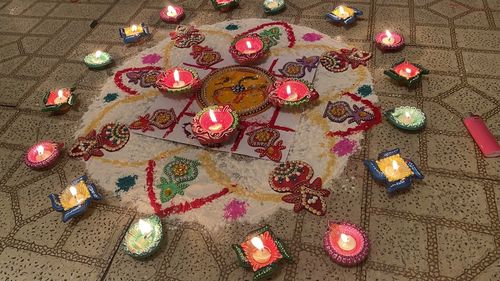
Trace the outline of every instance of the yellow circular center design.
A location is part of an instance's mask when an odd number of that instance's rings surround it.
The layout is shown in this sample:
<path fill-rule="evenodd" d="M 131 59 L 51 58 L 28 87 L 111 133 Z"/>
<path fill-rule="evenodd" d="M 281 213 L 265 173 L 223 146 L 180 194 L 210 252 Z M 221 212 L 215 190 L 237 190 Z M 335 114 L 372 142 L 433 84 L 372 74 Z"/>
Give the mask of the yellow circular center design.
<path fill-rule="evenodd" d="M 202 108 L 213 105 L 228 105 L 242 117 L 250 116 L 260 114 L 269 108 L 270 104 L 268 100 L 267 90 L 268 86 L 274 82 L 274 78 L 264 70 L 255 67 L 241 66 L 231 66 L 217 70 L 205 78 L 202 89 L 197 95 L 197 100 Z"/>

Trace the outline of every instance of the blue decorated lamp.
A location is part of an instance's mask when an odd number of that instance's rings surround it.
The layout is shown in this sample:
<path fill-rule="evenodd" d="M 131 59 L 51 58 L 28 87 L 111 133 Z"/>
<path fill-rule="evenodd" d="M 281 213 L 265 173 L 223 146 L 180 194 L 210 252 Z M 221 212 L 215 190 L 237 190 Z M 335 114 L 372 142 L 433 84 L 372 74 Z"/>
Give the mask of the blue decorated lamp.
<path fill-rule="evenodd" d="M 120 36 L 126 44 L 133 43 L 135 43 L 139 41 L 143 38 L 149 36 L 150 34 L 149 28 L 143 23 L 139 24 L 141 25 L 131 25 L 130 27 L 120 28 L 119 31 Z"/>
<path fill-rule="evenodd" d="M 101 194 L 97 193 L 95 185 L 92 183 L 88 182 L 88 177 L 84 175 L 72 181 L 70 185 L 59 194 L 50 194 L 49 197 L 51 201 L 53 209 L 63 213 L 62 221 L 66 222 L 76 216 L 84 214 L 92 200 L 101 200 Z"/>
<path fill-rule="evenodd" d="M 400 149 L 398 148 L 392 150 L 380 153 L 377 160 L 365 160 L 364 163 L 367 167 L 375 180 L 381 182 L 385 185 L 388 192 L 391 193 L 398 190 L 402 190 L 410 187 L 412 183 L 412 178 L 423 179 L 424 175 L 420 172 L 415 164 L 411 160 L 402 158 L 400 155 Z"/>
<path fill-rule="evenodd" d="M 343 5 L 338 5 L 340 6 L 334 7 L 336 8 L 325 16 L 333 22 L 339 24 L 347 25 L 352 23 L 356 21 L 358 17 L 362 15 L 363 13 L 362 11 L 355 8 Z"/>

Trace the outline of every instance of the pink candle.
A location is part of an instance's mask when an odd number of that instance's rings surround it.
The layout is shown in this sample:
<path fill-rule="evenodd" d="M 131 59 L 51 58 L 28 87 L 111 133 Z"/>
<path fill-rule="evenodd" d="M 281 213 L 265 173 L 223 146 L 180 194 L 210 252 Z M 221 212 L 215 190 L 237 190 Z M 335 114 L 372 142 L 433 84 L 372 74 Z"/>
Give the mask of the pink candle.
<path fill-rule="evenodd" d="M 25 159 L 25 164 L 30 167 L 35 169 L 42 168 L 49 166 L 59 157 L 60 153 L 60 148 L 64 145 L 48 141 L 43 141 L 36 144 L 30 148 L 26 154 Z"/>
<path fill-rule="evenodd" d="M 393 70 L 399 75 L 409 80 L 410 79 L 418 75 L 420 72 L 419 68 L 408 62 L 403 62 L 403 63 L 396 65 Z"/>
<path fill-rule="evenodd" d="M 236 42 L 235 47 L 238 51 L 244 54 L 254 54 L 262 50 L 264 45 L 262 41 L 259 37 L 245 37 Z"/>
<path fill-rule="evenodd" d="M 309 91 L 309 88 L 303 83 L 299 81 L 293 80 L 291 80 L 284 83 L 280 86 L 278 87 L 277 92 L 277 96 L 281 99 L 288 101 L 296 101 L 300 100 L 306 96 Z"/>
<path fill-rule="evenodd" d="M 202 128 L 212 133 L 217 133 L 226 130 L 232 126 L 234 119 L 231 113 L 226 111 L 221 111 L 216 109 L 214 110 L 210 109 L 200 116 L 200 124 Z"/>
<path fill-rule="evenodd" d="M 46 106 L 64 104 L 62 103 L 66 103 L 71 95 L 71 91 L 68 89 L 60 89 L 56 91 L 50 91 L 46 104 Z"/>

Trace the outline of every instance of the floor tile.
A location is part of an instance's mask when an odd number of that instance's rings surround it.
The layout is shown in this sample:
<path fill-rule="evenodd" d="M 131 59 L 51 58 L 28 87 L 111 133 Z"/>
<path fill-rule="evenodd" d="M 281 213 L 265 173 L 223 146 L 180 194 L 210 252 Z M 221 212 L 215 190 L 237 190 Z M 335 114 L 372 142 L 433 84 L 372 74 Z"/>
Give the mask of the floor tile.
<path fill-rule="evenodd" d="M 46 55 L 51 55 L 62 56 L 72 48 L 82 38 L 90 31 L 89 21 L 71 21 L 60 31 L 59 31 L 55 37 L 51 39 L 49 43 L 44 46 L 38 53 Z"/>
<path fill-rule="evenodd" d="M 29 80 L 9 78 L 0 78 L 0 83 L 3 89 L 0 95 L 1 99 L 0 104 L 5 105 L 16 105 L 24 95 L 35 83 L 35 81 Z"/>
<path fill-rule="evenodd" d="M 0 216 L 0 223 L 2 226 L 2 228 L 0 228 L 0 237 L 6 237 L 15 226 L 15 218 L 13 213 L 11 207 L 12 202 L 9 194 L 2 192 L 0 192 L 0 211 L 2 214 L 2 216 Z"/>
<path fill-rule="evenodd" d="M 48 73 L 50 70 L 59 60 L 55 58 L 50 58 L 34 57 L 31 59 L 23 66 L 17 71 L 17 74 L 20 75 L 34 77 L 39 77 L 44 75 Z"/>
<path fill-rule="evenodd" d="M 53 248 L 57 243 L 63 234 L 67 225 L 61 221 L 61 213 L 53 211 L 52 212 L 20 228 L 16 233 L 14 237 L 16 239 L 23 241 Z"/>
<path fill-rule="evenodd" d="M 455 32 L 457 36 L 457 43 L 459 47 L 464 48 L 473 48 L 483 50 L 496 50 L 499 44 L 497 44 L 500 40 L 500 31 L 471 30 L 465 29 L 456 29 Z"/>
<path fill-rule="evenodd" d="M 434 46 L 451 47 L 451 37 L 449 28 L 440 27 L 417 26 L 416 30 L 417 44 Z"/>
<path fill-rule="evenodd" d="M 0 16 L 0 32 L 19 33 L 25 33 L 34 27 L 40 20 L 39 18 L 22 18 L 18 17 L 14 18 L 12 17 Z"/>
<path fill-rule="evenodd" d="M 431 9 L 437 12 L 446 17 L 452 18 L 469 10 L 465 7 L 464 6 L 451 1 L 452 0 L 444 0 L 430 6 L 430 10 Z"/>
<path fill-rule="evenodd" d="M 498 75 L 497 70 L 500 69 L 500 54 L 481 53 L 475 52 L 463 52 L 463 56 L 465 67 L 467 73 L 475 74 L 492 75 Z"/>
<path fill-rule="evenodd" d="M 457 26 L 470 26 L 483 27 L 487 27 L 489 26 L 487 18 L 486 13 L 481 11 L 475 11 L 477 12 L 472 12 L 466 15 L 459 18 L 454 21 Z"/>
<path fill-rule="evenodd" d="M 446 169 L 461 172 L 477 173 L 477 162 L 475 159 L 474 145 L 471 138 L 467 137 L 457 137 L 431 134 L 427 136 L 428 165 L 432 168 L 442 169 Z"/>
<path fill-rule="evenodd" d="M 26 10 L 23 14 L 23 16 L 40 16 L 40 17 L 44 16 L 57 5 L 57 3 L 39 2 L 40 3 L 36 3 Z"/>
<path fill-rule="evenodd" d="M 53 34 L 55 33 L 63 27 L 67 22 L 66 20 L 62 19 L 44 19 L 40 24 L 31 31 L 32 34 L 45 34 L 43 35 L 49 34 Z"/>
<path fill-rule="evenodd" d="M 320 280 L 353 281 L 357 279 L 355 274 L 356 270 L 355 268 L 343 267 L 336 264 L 332 262 L 328 256 L 322 253 L 321 254 L 304 251 L 301 251 L 299 257 L 298 267 L 301 268 L 296 276 L 297 280 Z M 320 239 L 323 237 L 317 237 Z"/>
<path fill-rule="evenodd" d="M 77 18 L 92 19 L 96 19 L 100 17 L 100 16 L 104 14 L 109 5 L 104 4 L 100 4 L 92 3 L 94 4 L 68 3 L 62 3 L 50 13 L 50 16 L 55 17 L 68 17 Z"/>
<path fill-rule="evenodd" d="M 478 115 L 481 115 L 491 110 L 496 107 L 494 103 L 488 99 L 487 99 L 476 93 L 472 90 L 467 88 L 462 88 L 443 99 L 443 101 L 462 114 L 462 116 L 467 116 L 467 114 L 471 112 Z"/>

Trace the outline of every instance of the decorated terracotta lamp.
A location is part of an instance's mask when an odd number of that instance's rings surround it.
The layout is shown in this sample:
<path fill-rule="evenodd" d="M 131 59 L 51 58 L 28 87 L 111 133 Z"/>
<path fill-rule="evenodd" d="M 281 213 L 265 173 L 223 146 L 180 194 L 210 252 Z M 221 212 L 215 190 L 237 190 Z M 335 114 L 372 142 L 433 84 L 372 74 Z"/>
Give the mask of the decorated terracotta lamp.
<path fill-rule="evenodd" d="M 408 87 L 412 87 L 420 82 L 424 75 L 429 74 L 429 70 L 425 69 L 425 68 L 418 64 L 414 64 L 409 62 L 404 59 L 393 65 L 390 70 L 384 71 L 384 74 L 397 81 L 404 84 Z"/>
<path fill-rule="evenodd" d="M 161 73 L 157 76 L 156 85 L 158 90 L 168 95 L 173 94 L 179 94 L 191 92 L 201 86 L 201 81 L 198 76 L 198 74 L 194 70 L 176 67 L 176 68 L 169 69 Z"/>
<path fill-rule="evenodd" d="M 141 25 L 136 25 L 134 24 L 128 27 L 122 28 L 119 29 L 119 33 L 123 40 L 125 44 L 134 43 L 135 43 L 139 41 L 143 38 L 149 36 L 150 34 L 148 26 L 143 23 L 139 24 Z"/>
<path fill-rule="evenodd" d="M 356 225 L 348 222 L 330 222 L 328 229 L 325 234 L 323 240 L 323 244 L 326 251 L 332 260 L 333 262 L 346 266 L 352 266 L 361 263 L 367 258 L 369 251 L 369 241 L 365 231 Z"/>
<path fill-rule="evenodd" d="M 355 8 L 343 5 L 339 5 L 331 12 L 326 15 L 328 19 L 329 19 L 333 22 L 339 24 L 347 25 L 352 23 L 356 21 L 358 16 L 360 16 L 363 14 L 362 11 Z"/>
<path fill-rule="evenodd" d="M 47 112 L 64 112 L 70 108 L 70 107 L 76 103 L 76 94 L 73 94 L 74 88 L 61 88 L 63 89 L 52 90 L 46 93 L 43 97 L 43 106 L 42 111 Z"/>
<path fill-rule="evenodd" d="M 89 182 L 87 176 L 84 175 L 72 181 L 68 187 L 62 191 L 59 195 L 55 194 L 50 194 L 49 197 L 51 201 L 53 209 L 64 214 L 61 221 L 66 222 L 74 217 L 85 213 L 92 200 L 101 200 L 102 196 L 98 193 L 94 184 Z"/>
<path fill-rule="evenodd" d="M 299 106 L 303 104 L 306 104 L 318 98 L 320 96 L 317 92 L 313 87 L 312 83 L 299 79 L 287 79 L 283 80 L 277 80 L 274 84 L 270 86 L 269 93 L 269 100 L 273 105 L 277 107 L 290 106 Z"/>
<path fill-rule="evenodd" d="M 192 121 L 192 131 L 194 135 L 202 145 L 215 146 L 227 141 L 236 133 L 239 123 L 238 115 L 227 105 L 225 106 L 212 106 L 205 108 L 196 114 Z"/>
<path fill-rule="evenodd" d="M 127 254 L 137 259 L 143 259 L 152 255 L 158 249 L 163 238 L 163 229 L 161 221 L 159 217 L 155 215 L 145 218 L 140 219 L 135 223 L 130 226 L 122 242 L 122 248 Z"/>
<path fill-rule="evenodd" d="M 239 261 L 242 267 L 251 269 L 254 273 L 253 281 L 267 278 L 278 268 L 278 263 L 282 260 L 291 260 L 291 258 L 280 240 L 274 237 L 273 233 L 268 226 L 265 226 L 249 234 L 244 242 L 238 245 L 234 244 L 232 246 L 236 253 Z"/>
<path fill-rule="evenodd" d="M 181 6 L 176 6 L 168 5 L 167 7 L 163 8 L 160 12 L 160 17 L 164 22 L 171 23 L 178 23 L 184 16 L 184 10 Z"/>
<path fill-rule="evenodd" d="M 42 141 L 32 146 L 27 152 L 24 161 L 27 166 L 33 169 L 42 169 L 50 166 L 54 164 L 61 154 L 61 150 L 65 144 L 61 143 L 58 143 L 50 141 Z"/>
<path fill-rule="evenodd" d="M 110 64 L 112 63 L 112 59 L 109 53 L 98 50 L 94 53 L 88 54 L 90 55 L 85 56 L 84 61 L 84 62 L 88 67 L 90 69 L 100 69 L 104 68 Z"/>
<path fill-rule="evenodd" d="M 414 107 L 406 106 L 401 106 L 389 110 L 385 112 L 385 116 L 389 122 L 398 128 L 411 131 L 419 130 L 424 127 L 426 118 L 424 113 L 419 109 Z"/>
<path fill-rule="evenodd" d="M 226 12 L 229 11 L 238 6 L 239 2 L 239 0 L 211 0 L 212 3 L 215 9 L 222 12 Z"/>
<path fill-rule="evenodd" d="M 264 0 L 263 4 L 264 12 L 267 14 L 276 14 L 280 12 L 286 7 L 285 2 L 285 0 Z"/>
<path fill-rule="evenodd" d="M 419 179 L 423 179 L 424 175 L 420 172 L 415 164 L 411 160 L 402 158 L 400 155 L 400 150 L 398 148 L 392 150 L 380 153 L 377 160 L 364 160 L 364 163 L 375 180 L 381 182 L 385 185 L 388 192 L 391 193 L 395 191 L 406 189 L 411 186 L 413 178 Z"/>
<path fill-rule="evenodd" d="M 262 39 L 258 34 L 253 33 L 245 36 L 240 36 L 234 39 L 234 40 L 231 44 L 229 51 L 234 59 L 241 64 L 251 64 L 261 60 L 268 54 L 269 47 Z"/>
<path fill-rule="evenodd" d="M 381 32 L 377 34 L 376 33 L 375 40 L 377 47 L 383 51 L 396 51 L 401 49 L 404 47 L 405 43 L 404 36 L 399 33 L 386 30 L 385 32 Z"/>

